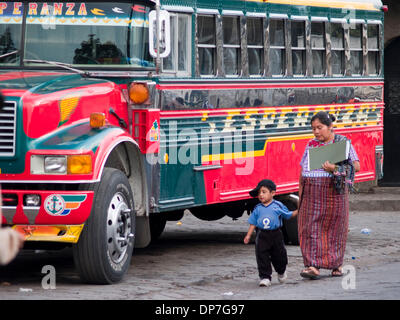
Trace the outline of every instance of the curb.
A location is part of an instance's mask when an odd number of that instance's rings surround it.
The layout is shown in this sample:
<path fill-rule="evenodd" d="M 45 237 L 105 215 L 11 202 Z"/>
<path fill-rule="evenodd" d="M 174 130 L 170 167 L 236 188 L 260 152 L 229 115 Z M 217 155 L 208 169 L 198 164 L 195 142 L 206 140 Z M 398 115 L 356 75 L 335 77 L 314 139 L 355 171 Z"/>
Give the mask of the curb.
<path fill-rule="evenodd" d="M 349 199 L 349 207 L 350 211 L 400 211 L 400 188 L 396 187 L 374 187 L 369 190 L 369 192 L 362 192 L 355 194 L 350 194 Z"/>

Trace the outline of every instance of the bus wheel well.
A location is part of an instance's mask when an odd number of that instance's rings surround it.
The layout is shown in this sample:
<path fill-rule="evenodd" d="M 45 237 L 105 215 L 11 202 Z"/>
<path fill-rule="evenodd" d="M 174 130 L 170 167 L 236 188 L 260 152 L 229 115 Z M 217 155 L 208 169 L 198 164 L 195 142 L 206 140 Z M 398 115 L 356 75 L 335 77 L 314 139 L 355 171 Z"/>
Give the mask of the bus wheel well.
<path fill-rule="evenodd" d="M 114 168 L 120 170 L 127 176 L 133 193 L 134 199 L 135 209 L 138 216 L 145 215 L 146 209 L 146 187 L 143 162 L 142 164 L 140 151 L 136 145 L 128 142 L 124 142 L 117 145 L 110 153 L 105 164 L 105 167 Z"/>
<path fill-rule="evenodd" d="M 192 214 L 197 218 L 201 220 L 212 221 L 218 220 L 226 216 L 227 216 L 235 220 L 241 217 L 246 209 L 246 201 L 234 201 L 236 202 L 231 202 L 201 206 L 197 207 L 193 207 L 189 209 Z"/>

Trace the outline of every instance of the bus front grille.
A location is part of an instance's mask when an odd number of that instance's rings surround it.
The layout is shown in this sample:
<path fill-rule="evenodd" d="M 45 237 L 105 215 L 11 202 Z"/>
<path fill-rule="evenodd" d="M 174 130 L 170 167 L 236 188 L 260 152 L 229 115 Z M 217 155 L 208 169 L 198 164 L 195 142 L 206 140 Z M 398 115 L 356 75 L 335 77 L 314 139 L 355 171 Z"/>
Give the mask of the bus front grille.
<path fill-rule="evenodd" d="M 0 156 L 15 156 L 16 134 L 16 102 L 5 101 L 3 109 L 0 112 Z"/>

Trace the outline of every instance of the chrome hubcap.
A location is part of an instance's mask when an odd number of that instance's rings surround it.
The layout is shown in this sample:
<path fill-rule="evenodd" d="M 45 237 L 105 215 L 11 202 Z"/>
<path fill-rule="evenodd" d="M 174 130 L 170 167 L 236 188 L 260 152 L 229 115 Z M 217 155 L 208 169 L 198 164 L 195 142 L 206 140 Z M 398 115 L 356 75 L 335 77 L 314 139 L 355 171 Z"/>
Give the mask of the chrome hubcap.
<path fill-rule="evenodd" d="M 133 237 L 131 211 L 128 206 L 124 196 L 118 192 L 113 197 L 111 201 L 108 209 L 107 220 L 107 238 L 108 252 L 110 257 L 114 263 L 118 263 L 122 261 L 125 255 L 128 248 L 129 243 Z"/>

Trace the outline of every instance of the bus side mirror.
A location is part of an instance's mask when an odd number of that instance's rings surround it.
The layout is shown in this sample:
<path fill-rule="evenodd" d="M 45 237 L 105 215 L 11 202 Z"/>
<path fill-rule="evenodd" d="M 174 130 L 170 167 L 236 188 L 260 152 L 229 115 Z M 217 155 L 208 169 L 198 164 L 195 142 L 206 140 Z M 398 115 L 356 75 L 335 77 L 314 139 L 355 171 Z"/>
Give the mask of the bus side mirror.
<path fill-rule="evenodd" d="M 160 49 L 159 57 L 164 58 L 168 56 L 170 52 L 171 48 L 170 29 L 170 19 L 169 12 L 165 10 L 159 10 L 159 29 L 158 36 L 156 36 L 156 26 L 157 12 L 158 11 L 154 10 L 149 13 L 149 51 L 152 57 L 157 58 L 157 39 L 159 42 L 159 51 Z"/>

